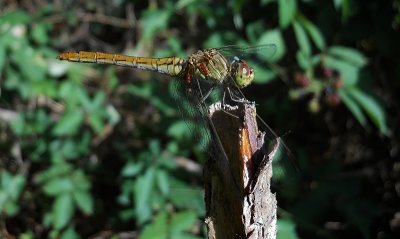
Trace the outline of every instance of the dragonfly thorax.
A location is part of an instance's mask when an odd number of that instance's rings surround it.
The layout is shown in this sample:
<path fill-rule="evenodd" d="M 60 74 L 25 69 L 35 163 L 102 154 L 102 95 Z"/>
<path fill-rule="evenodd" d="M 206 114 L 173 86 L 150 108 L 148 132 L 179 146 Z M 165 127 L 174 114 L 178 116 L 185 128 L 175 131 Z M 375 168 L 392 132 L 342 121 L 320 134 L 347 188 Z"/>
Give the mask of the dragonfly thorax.
<path fill-rule="evenodd" d="M 193 66 L 195 76 L 198 76 L 204 80 L 205 80 L 212 84 L 220 84 L 224 82 L 228 75 L 230 71 L 229 64 L 225 57 L 218 52 L 214 49 L 209 49 L 205 50 L 201 50 L 193 54 L 189 57 L 188 62 L 189 68 Z"/>
<path fill-rule="evenodd" d="M 243 88 L 250 84 L 254 78 L 254 70 L 244 61 L 236 57 L 230 62 L 219 52 L 215 49 L 208 49 L 206 50 L 201 50 L 191 55 L 188 60 L 189 66 L 195 66 L 194 76 L 195 75 L 199 76 L 203 79 L 215 84 L 217 83 L 222 84 L 222 83 L 227 84 L 233 83 L 237 88 Z"/>

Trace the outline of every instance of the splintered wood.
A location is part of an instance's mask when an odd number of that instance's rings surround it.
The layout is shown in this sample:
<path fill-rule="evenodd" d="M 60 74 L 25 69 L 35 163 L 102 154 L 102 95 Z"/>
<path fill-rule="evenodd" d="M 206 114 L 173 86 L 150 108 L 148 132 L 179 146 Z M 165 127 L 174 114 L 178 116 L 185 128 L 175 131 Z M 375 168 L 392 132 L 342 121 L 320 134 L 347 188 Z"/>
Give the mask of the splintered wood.
<path fill-rule="evenodd" d="M 234 108 L 225 105 L 223 109 L 220 103 L 210 106 L 209 121 L 213 139 L 211 148 L 213 157 L 209 159 L 204 168 L 206 213 L 206 222 L 208 229 L 208 238 L 215 239 L 237 238 L 268 239 L 276 238 L 276 220 L 277 204 L 275 195 L 270 190 L 270 182 L 272 175 L 272 160 L 279 146 L 278 140 L 271 152 L 266 152 L 264 142 L 264 134 L 258 130 L 254 105 L 243 103 Z"/>

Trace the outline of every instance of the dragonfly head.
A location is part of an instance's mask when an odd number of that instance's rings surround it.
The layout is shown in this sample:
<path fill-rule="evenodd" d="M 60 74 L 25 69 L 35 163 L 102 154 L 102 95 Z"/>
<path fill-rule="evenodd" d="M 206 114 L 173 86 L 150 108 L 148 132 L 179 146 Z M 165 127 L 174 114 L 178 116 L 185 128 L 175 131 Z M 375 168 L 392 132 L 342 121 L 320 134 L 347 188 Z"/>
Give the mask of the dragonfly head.
<path fill-rule="evenodd" d="M 235 59 L 234 64 L 235 65 L 237 66 L 233 69 L 235 69 L 233 73 L 233 78 L 235 85 L 239 88 L 243 88 L 247 86 L 253 81 L 254 77 L 254 70 L 248 65 L 246 61 L 237 59 Z"/>

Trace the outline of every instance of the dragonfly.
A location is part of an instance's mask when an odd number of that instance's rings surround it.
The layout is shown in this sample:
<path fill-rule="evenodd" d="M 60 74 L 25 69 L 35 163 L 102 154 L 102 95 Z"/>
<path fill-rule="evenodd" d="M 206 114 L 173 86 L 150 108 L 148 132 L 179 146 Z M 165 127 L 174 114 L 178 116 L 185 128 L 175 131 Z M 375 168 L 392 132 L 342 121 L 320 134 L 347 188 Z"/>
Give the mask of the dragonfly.
<path fill-rule="evenodd" d="M 265 44 L 256 46 L 244 47 L 232 45 L 219 48 L 214 48 L 199 50 L 186 58 L 176 57 L 155 58 L 98 52 L 81 51 L 77 52 L 64 52 L 59 55 L 58 59 L 74 62 L 90 63 L 109 64 L 134 68 L 161 73 L 169 76 L 175 79 L 175 94 L 178 104 L 180 110 L 185 117 L 193 119 L 199 124 L 199 118 L 204 118 L 208 111 L 207 106 L 212 104 L 206 101 L 213 92 L 217 91 L 222 99 L 223 105 L 226 101 L 235 102 L 248 102 L 240 90 L 252 83 L 255 76 L 254 70 L 246 60 L 241 58 L 259 53 L 272 56 L 277 48 L 274 44 Z"/>
<path fill-rule="evenodd" d="M 65 52 L 59 55 L 58 59 L 75 62 L 90 63 L 109 64 L 135 68 L 143 70 L 158 72 L 173 77 L 179 78 L 185 85 L 188 92 L 200 97 L 198 103 L 203 103 L 215 88 L 222 88 L 224 93 L 228 93 L 233 101 L 245 101 L 243 94 L 235 95 L 238 89 L 241 89 L 247 86 L 253 81 L 255 74 L 253 68 L 244 60 L 235 55 L 225 56 L 230 52 L 237 52 L 242 55 L 264 50 L 274 52 L 276 47 L 272 44 L 249 47 L 230 46 L 219 48 L 213 48 L 197 51 L 185 59 L 178 57 L 155 58 L 123 55 L 98 52 L 78 51 L 80 52 Z"/>
<path fill-rule="evenodd" d="M 73 62 L 109 64 L 156 72 L 167 75 L 175 79 L 174 81 L 175 87 L 174 93 L 180 110 L 187 124 L 196 138 L 203 142 L 200 143 L 203 147 L 212 146 L 213 137 L 210 132 L 208 113 L 208 106 L 212 104 L 208 99 L 213 98 L 213 92 L 217 90 L 217 100 L 223 103 L 249 103 L 241 91 L 242 89 L 251 84 L 255 77 L 255 72 L 252 66 L 244 59 L 247 57 L 256 57 L 263 54 L 263 59 L 270 57 L 275 53 L 277 47 L 273 44 L 267 44 L 247 47 L 235 46 L 226 46 L 219 48 L 214 48 L 199 50 L 185 58 L 177 57 L 151 58 L 153 57 L 131 56 L 111 53 L 83 51 L 75 52 L 65 52 L 60 54 L 58 59 Z M 269 141 L 274 140 L 279 140 L 282 145 L 285 152 L 291 154 L 289 149 L 269 126 L 257 115 L 258 118 L 264 126 Z M 297 168 L 296 164 L 293 160 L 291 156 L 289 156 L 293 168 Z M 284 169 L 282 174 L 287 174 Z"/>
<path fill-rule="evenodd" d="M 175 94 L 182 113 L 195 121 L 197 126 L 202 124 L 205 129 L 205 120 L 208 110 L 206 101 L 214 90 L 218 90 L 223 104 L 227 101 L 249 103 L 240 90 L 252 83 L 255 77 L 255 71 L 247 61 L 241 57 L 252 57 L 256 54 L 262 54 L 267 58 L 273 55 L 277 47 L 273 44 L 266 44 L 256 46 L 244 47 L 232 45 L 219 48 L 212 48 L 200 50 L 190 55 L 186 58 L 176 57 L 155 58 L 108 53 L 83 51 L 75 52 L 73 51 L 61 53 L 58 58 L 62 60 L 74 62 L 108 64 L 122 66 L 161 73 L 175 78 Z M 266 126 L 267 134 L 272 138 L 279 138 L 264 121 L 261 122 Z"/>

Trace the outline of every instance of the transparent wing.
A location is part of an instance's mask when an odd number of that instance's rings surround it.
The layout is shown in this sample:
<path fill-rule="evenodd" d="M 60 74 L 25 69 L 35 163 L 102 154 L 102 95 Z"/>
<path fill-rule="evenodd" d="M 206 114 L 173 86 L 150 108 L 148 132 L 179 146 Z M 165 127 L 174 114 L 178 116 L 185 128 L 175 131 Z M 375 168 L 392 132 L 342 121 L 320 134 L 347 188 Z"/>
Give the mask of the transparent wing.
<path fill-rule="evenodd" d="M 277 48 L 275 44 L 264 44 L 262 45 L 250 46 L 230 45 L 218 48 L 215 49 L 219 51 L 219 52 L 229 59 L 234 58 L 232 57 L 237 57 L 244 60 L 253 60 L 258 59 L 264 61 L 266 61 L 271 58 L 275 53 Z"/>
<path fill-rule="evenodd" d="M 270 148 L 278 147 L 276 156 L 273 162 L 273 172 L 272 183 L 273 189 L 279 191 L 280 194 L 285 194 L 289 199 L 299 188 L 299 184 L 301 173 L 299 164 L 297 160 L 292 153 L 289 147 L 285 143 L 282 138 L 277 136 L 276 134 L 264 120 L 257 114 L 258 122 L 260 122 L 259 127 L 260 131 L 265 132 L 264 141 L 266 142 L 266 146 L 268 146 L 267 153 L 272 149 Z"/>
<path fill-rule="evenodd" d="M 198 78 L 192 74 L 189 83 L 182 77 L 175 78 L 172 83 L 174 88 L 174 97 L 177 103 L 180 112 L 183 119 L 201 147 L 207 152 L 207 148 L 211 141 L 211 136 L 209 130 L 207 118 L 208 116 L 208 106 L 212 104 L 214 99 L 216 100 L 219 97 L 214 97 L 218 90 L 211 84 L 203 80 Z M 204 97 L 208 94 L 211 94 L 205 100 Z"/>

